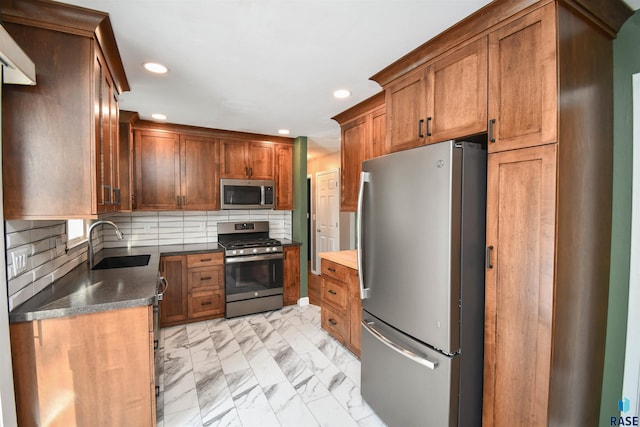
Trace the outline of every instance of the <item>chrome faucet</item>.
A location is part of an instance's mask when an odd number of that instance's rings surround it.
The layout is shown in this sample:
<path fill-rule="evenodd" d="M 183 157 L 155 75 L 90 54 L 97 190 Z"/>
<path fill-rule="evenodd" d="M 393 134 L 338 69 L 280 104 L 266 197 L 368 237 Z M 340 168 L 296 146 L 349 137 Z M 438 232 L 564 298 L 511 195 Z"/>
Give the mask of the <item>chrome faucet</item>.
<path fill-rule="evenodd" d="M 118 240 L 123 240 L 123 235 L 116 225 L 110 221 L 101 220 L 94 223 L 89 227 L 88 236 L 88 262 L 90 270 L 93 266 L 94 254 L 92 243 L 92 232 L 95 227 L 99 225 L 108 225 L 112 226 L 115 230 L 116 236 Z"/>

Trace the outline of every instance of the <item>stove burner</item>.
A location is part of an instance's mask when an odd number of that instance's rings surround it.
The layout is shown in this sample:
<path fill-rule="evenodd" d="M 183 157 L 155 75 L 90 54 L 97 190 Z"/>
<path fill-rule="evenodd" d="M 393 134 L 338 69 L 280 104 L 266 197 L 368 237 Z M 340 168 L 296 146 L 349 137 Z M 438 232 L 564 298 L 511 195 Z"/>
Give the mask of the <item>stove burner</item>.
<path fill-rule="evenodd" d="M 256 239 L 244 239 L 225 241 L 219 243 L 227 249 L 251 248 L 256 247 L 265 247 L 280 246 L 281 244 L 279 240 L 268 238 L 260 238 Z"/>

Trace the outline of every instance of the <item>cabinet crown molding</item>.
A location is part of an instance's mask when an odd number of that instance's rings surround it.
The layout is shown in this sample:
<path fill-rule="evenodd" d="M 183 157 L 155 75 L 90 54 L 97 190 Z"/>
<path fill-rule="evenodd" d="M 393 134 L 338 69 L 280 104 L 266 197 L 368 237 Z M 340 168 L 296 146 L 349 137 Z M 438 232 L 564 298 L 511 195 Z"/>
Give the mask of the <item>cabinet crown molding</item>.
<path fill-rule="evenodd" d="M 574 11 L 609 35 L 613 39 L 622 25 L 633 13 L 630 7 L 621 0 L 495 0 L 479 10 L 400 58 L 369 78 L 385 87 L 394 80 L 423 65 L 434 60 L 438 56 L 463 46 L 461 41 L 469 41 L 485 35 L 499 25 L 503 25 L 520 17 L 536 9 L 551 3 L 562 4 Z"/>
<path fill-rule="evenodd" d="M 109 69 L 113 77 L 115 86 L 120 94 L 131 89 L 130 88 L 122 62 L 113 30 L 108 13 L 48 0 L 0 0 L 0 13 L 4 21 L 12 23 L 37 27 L 96 39 L 105 57 Z"/>

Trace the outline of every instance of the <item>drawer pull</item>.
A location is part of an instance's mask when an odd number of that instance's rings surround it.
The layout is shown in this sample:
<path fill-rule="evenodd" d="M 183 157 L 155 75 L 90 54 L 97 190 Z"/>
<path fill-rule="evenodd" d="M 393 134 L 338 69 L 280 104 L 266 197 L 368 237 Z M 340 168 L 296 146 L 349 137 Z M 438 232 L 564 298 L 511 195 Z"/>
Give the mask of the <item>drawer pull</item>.
<path fill-rule="evenodd" d="M 330 318 L 329 320 L 328 318 L 328 321 L 331 325 L 336 326 L 337 324 L 337 323 L 334 319 Z"/>
<path fill-rule="evenodd" d="M 212 305 L 212 301 L 209 301 L 205 302 L 201 302 L 201 306 L 205 306 Z"/>
<path fill-rule="evenodd" d="M 328 290 L 328 294 L 329 293 L 333 295 L 337 295 L 337 293 L 333 290 Z"/>
<path fill-rule="evenodd" d="M 210 280 L 213 278 L 209 277 L 203 277 L 199 280 L 204 281 Z"/>
<path fill-rule="evenodd" d="M 208 262 L 212 260 L 212 258 L 207 258 L 209 259 L 201 259 L 200 262 Z"/>
<path fill-rule="evenodd" d="M 335 274 L 336 270 L 336 269 L 330 267 L 329 266 L 328 271 L 334 272 Z"/>

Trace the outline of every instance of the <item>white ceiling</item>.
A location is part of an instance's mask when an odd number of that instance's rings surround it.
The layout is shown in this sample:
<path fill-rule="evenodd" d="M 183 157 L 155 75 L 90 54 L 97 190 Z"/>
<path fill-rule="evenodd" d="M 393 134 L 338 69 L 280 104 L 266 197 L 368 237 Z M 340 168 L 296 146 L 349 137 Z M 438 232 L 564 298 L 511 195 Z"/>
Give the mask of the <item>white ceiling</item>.
<path fill-rule="evenodd" d="M 291 136 L 308 136 L 310 157 L 339 150 L 340 129 L 331 117 L 378 92 L 380 87 L 368 78 L 397 59 L 486 4 L 487 0 L 65 0 L 69 3 L 109 13 L 131 89 L 120 97 L 121 109 L 137 111 L 143 119 L 151 119 L 151 113 L 162 113 L 168 116 L 167 122 L 275 135 L 280 128 L 291 129 Z M 165 76 L 151 75 L 141 67 L 147 61 L 161 62 L 171 70 Z M 352 91 L 352 96 L 344 100 L 333 99 L 332 92 L 340 87 Z M 640 0 L 625 0 L 636 8 L 640 7 Z"/>

